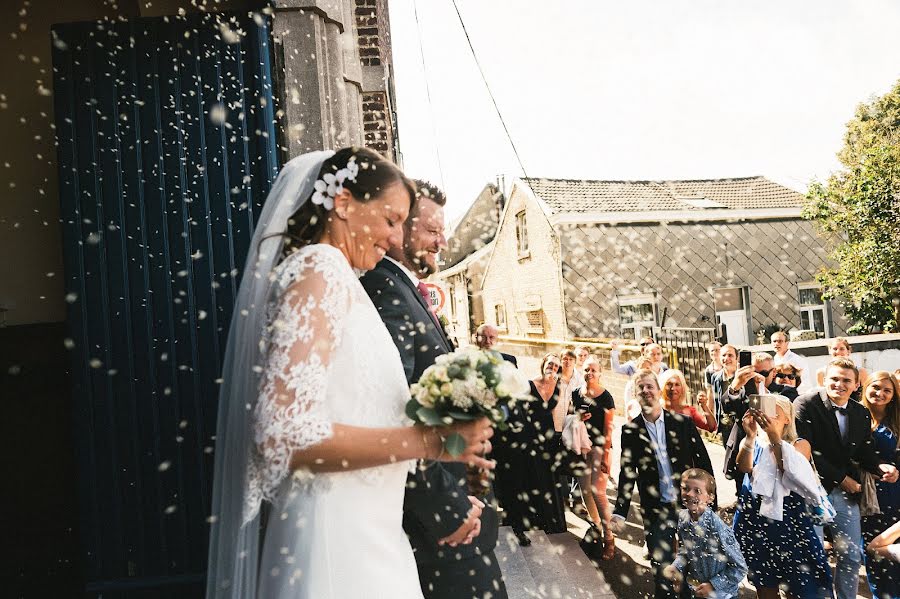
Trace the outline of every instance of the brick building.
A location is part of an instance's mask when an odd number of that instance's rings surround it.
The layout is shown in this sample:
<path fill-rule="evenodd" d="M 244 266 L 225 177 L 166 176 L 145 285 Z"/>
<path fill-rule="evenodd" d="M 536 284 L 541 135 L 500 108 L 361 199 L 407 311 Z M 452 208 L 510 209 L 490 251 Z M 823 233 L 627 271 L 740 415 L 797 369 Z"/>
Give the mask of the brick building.
<path fill-rule="evenodd" d="M 814 329 L 820 337 L 843 334 L 847 325 L 838 306 L 823 300 L 813 275 L 825 263 L 827 251 L 810 224 L 800 217 L 803 195 L 761 177 L 686 181 L 610 181 L 535 179 L 514 181 L 480 278 L 480 291 L 484 321 L 498 326 L 508 340 L 636 338 L 659 327 L 710 328 L 717 325 L 730 342 L 745 345 L 754 343 L 760 328 Z"/>

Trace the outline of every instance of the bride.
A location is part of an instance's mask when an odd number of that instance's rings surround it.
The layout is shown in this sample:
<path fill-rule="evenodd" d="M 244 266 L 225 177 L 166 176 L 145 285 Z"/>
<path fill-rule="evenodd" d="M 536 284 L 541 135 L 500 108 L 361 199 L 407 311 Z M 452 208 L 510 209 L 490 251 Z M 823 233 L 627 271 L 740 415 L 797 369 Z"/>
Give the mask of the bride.
<path fill-rule="evenodd" d="M 403 226 L 415 197 L 412 184 L 394 165 L 371 150 L 348 148 L 336 152 L 313 152 L 287 162 L 269 194 L 253 236 L 229 334 L 218 415 L 207 590 L 207 598 L 267 598 L 422 597 L 413 554 L 402 527 L 402 508 L 407 474 L 418 458 L 445 459 L 440 439 L 451 431 L 410 425 L 403 412 L 409 393 L 398 351 L 357 278 L 357 272 L 373 268 L 391 246 L 401 244 Z M 489 468 L 494 465 L 483 458 L 492 430 L 486 419 L 451 427 L 465 437 L 468 446 L 458 460 Z"/>

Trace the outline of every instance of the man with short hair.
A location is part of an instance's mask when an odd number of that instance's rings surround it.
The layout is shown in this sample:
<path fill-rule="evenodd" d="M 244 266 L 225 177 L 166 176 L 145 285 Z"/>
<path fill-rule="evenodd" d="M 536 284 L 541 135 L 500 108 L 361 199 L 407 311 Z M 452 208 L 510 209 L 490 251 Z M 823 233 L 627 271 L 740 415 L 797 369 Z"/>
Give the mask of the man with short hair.
<path fill-rule="evenodd" d="M 632 379 L 636 388 L 642 413 L 621 428 L 621 466 L 618 487 L 619 491 L 613 517 L 613 528 L 619 533 L 629 512 L 634 485 L 638 485 L 640 500 L 640 511 L 655 577 L 657 599 L 677 597 L 670 583 L 662 574 L 664 566 L 672 562 L 675 554 L 675 536 L 678 514 L 681 507 L 681 474 L 691 468 L 700 468 L 712 474 L 711 460 L 696 427 L 690 418 L 664 410 L 660 401 L 661 392 L 655 373 L 650 370 L 639 370 Z"/>
<path fill-rule="evenodd" d="M 831 361 L 826 368 L 823 389 L 816 389 L 795 399 L 797 434 L 811 444 L 814 462 L 822 483 L 837 513 L 830 526 L 833 536 L 836 559 L 835 592 L 837 599 L 855 599 L 857 592 L 858 573 L 862 557 L 860 549 L 861 529 L 859 505 L 862 478 L 860 472 L 864 470 L 875 476 L 877 480 L 892 483 L 898 480 L 898 469 L 892 464 L 881 462 L 873 444 L 870 413 L 862 404 L 848 400 L 859 384 L 858 368 L 848 358 L 838 358 Z M 821 540 L 823 529 L 816 527 Z"/>
<path fill-rule="evenodd" d="M 497 514 L 492 507 L 467 494 L 465 465 L 437 462 L 425 464 L 408 477 L 402 524 L 413 550 L 425 599 L 444 599 L 490 595 L 505 598 L 506 590 L 494 551 L 498 536 Z M 421 279 L 437 271 L 436 255 L 445 246 L 443 208 L 447 199 L 438 188 L 424 181 L 416 181 L 417 190 L 416 199 L 404 227 L 404 239 L 401 247 L 393 247 L 382 261 L 360 279 L 397 346 L 408 382 L 417 382 L 423 371 L 434 363 L 437 357 L 453 351 L 453 347 L 432 310 L 428 293 Z"/>
<path fill-rule="evenodd" d="M 476 328 L 475 339 L 476 344 L 480 349 L 494 351 L 493 347 L 497 342 L 499 334 L 497 328 L 489 324 L 485 323 Z M 497 352 L 503 359 L 517 366 L 517 359 L 512 355 L 501 352 Z"/>
<path fill-rule="evenodd" d="M 584 366 L 585 361 L 590 354 L 590 350 L 586 346 L 580 345 L 575 347 L 574 351 L 575 351 L 577 358 L 576 364 L 575 368 L 577 372 L 583 372 Z"/>
<path fill-rule="evenodd" d="M 802 393 L 813 388 L 815 386 L 809 381 L 813 378 L 809 376 L 810 372 L 806 359 L 798 354 L 789 349 L 789 340 L 787 334 L 783 331 L 777 331 L 771 335 L 771 341 L 775 349 L 774 364 L 776 367 L 786 363 L 792 365 L 798 370 L 801 377 L 801 383 L 797 393 Z"/>

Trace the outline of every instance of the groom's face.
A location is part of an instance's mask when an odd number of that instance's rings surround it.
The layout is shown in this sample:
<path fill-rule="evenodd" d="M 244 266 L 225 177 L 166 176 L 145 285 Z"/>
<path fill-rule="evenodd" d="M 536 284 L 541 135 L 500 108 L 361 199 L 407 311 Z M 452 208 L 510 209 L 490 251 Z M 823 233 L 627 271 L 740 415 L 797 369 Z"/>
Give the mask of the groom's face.
<path fill-rule="evenodd" d="M 424 277 L 437 272 L 437 254 L 448 245 L 444 236 L 444 216 L 443 207 L 431 200 L 420 196 L 417 200 L 415 209 L 407 222 L 402 251 L 402 257 L 401 261 L 419 277 Z M 391 254 L 395 256 L 396 250 Z"/>

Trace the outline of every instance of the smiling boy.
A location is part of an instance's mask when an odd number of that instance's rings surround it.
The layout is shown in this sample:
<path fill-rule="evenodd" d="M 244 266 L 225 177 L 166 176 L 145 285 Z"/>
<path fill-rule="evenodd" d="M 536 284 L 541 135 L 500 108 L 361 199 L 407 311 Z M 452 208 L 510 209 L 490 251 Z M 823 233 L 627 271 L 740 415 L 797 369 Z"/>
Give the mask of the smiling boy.
<path fill-rule="evenodd" d="M 702 469 L 693 468 L 684 472 L 681 479 L 681 495 L 685 509 L 680 511 L 678 523 L 679 550 L 675 561 L 664 569 L 663 575 L 673 582 L 674 589 L 679 590 L 684 580 L 688 580 L 691 593 L 698 597 L 714 597 L 718 599 L 730 599 L 738 596 L 740 582 L 746 574 L 747 567 L 733 532 L 710 507 L 715 497 L 716 485 L 714 477 Z"/>

